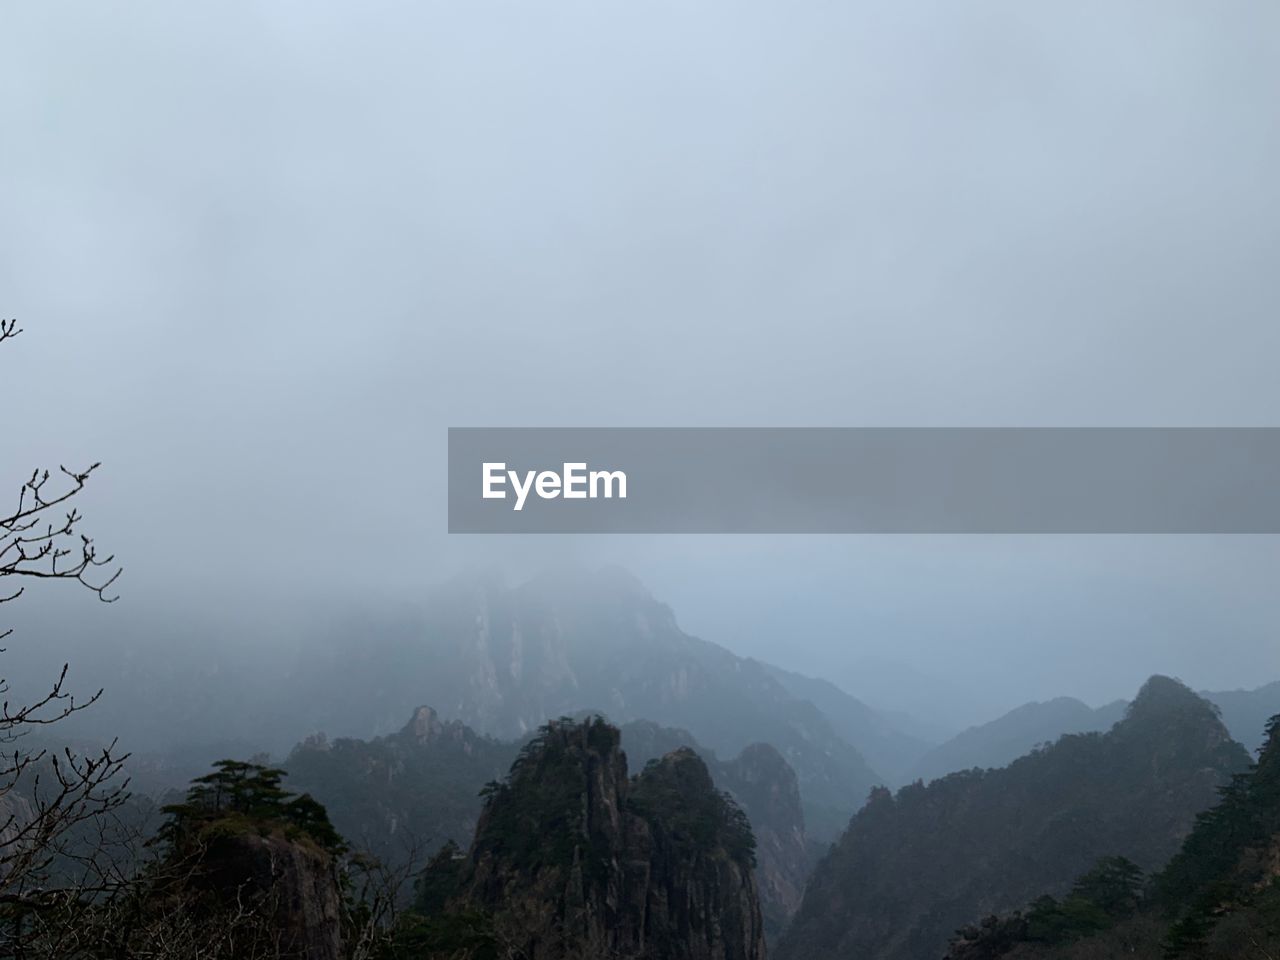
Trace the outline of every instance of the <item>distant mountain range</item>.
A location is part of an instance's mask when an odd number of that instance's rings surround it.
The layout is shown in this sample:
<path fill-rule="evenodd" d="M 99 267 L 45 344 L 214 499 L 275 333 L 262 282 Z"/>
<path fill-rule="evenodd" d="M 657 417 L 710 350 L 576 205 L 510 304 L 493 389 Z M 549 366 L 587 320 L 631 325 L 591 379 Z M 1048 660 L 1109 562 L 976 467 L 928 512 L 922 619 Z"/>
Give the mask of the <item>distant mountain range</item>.
<path fill-rule="evenodd" d="M 1061 697 L 1048 701 L 1027 703 L 988 723 L 970 728 L 925 753 L 909 770 L 903 781 L 922 780 L 926 782 L 960 770 L 1003 767 L 1041 744 L 1054 742 L 1062 735 L 1106 730 L 1123 717 L 1127 701 L 1118 701 L 1099 708 L 1093 708 L 1074 698 Z"/>
<path fill-rule="evenodd" d="M 954 960 L 1130 955 L 1116 943 L 1150 946 L 1157 921 L 1140 881 L 1177 851 L 1195 822 L 1262 743 L 1268 717 L 1280 713 L 1280 682 L 1254 690 L 1194 694 L 1177 681 L 1155 676 L 1134 699 L 1095 708 L 1069 697 L 1031 703 L 935 744 L 908 718 L 878 709 L 826 681 L 741 656 L 681 631 L 671 610 L 621 570 L 538 577 L 519 586 L 474 576 L 439 585 L 412 612 L 365 614 L 262 661 L 217 661 L 189 676 L 159 658 L 142 657 L 116 665 L 134 689 L 159 670 L 163 682 L 151 714 L 136 711 L 153 742 L 178 743 L 199 731 L 207 744 L 131 760 L 138 792 L 158 796 L 224 755 L 261 763 L 295 745 L 284 762 L 291 788 L 322 802 L 342 837 L 394 865 L 438 851 L 435 867 L 456 873 L 451 906 L 435 903 L 432 924 L 470 923 L 473 908 L 491 919 L 551 907 L 581 920 L 586 950 L 611 928 L 590 912 L 618 910 L 618 890 L 634 898 L 616 918 L 629 948 L 658 934 L 646 910 L 682 926 L 680 949 L 719 960 L 707 930 L 729 917 L 739 955 L 758 960 L 764 949 L 783 960 L 938 960 L 956 929 L 967 929 Z M 1224 816 L 1234 834 L 1205 827 L 1177 881 L 1200 892 L 1166 904 L 1189 923 L 1214 926 L 1216 882 L 1227 883 L 1236 915 L 1263 924 L 1249 883 L 1276 876 L 1274 843 L 1255 834 L 1271 825 L 1274 736 L 1264 777 L 1252 776 L 1247 799 Z M 595 860 L 602 887 L 584 879 L 582 858 L 544 872 L 537 858 L 571 853 L 578 842 L 561 835 L 548 844 L 484 822 L 496 796 L 513 797 L 519 820 L 558 829 L 596 801 L 602 770 L 613 792 L 599 812 L 612 817 L 594 836 L 621 860 Z M 520 770 L 521 757 L 540 770 L 531 742 L 570 760 L 577 787 L 545 797 Z M 1066 932 L 1111 953 L 1072 953 L 1053 939 Z M 670 913 L 681 883 L 698 886 L 694 899 Z M 532 899 L 517 895 L 525 880 L 544 885 Z M 702 809 L 692 821 L 679 808 L 683 796 Z M 599 852 L 588 843 L 571 856 L 593 858 Z M 1 813 L 22 814 L 15 795 Z M 156 721 L 187 710 L 170 728 Z M 1214 861 L 1205 844 L 1230 853 Z M 509 842 L 530 854 L 512 859 Z"/>
<path fill-rule="evenodd" d="M 906 731 L 901 723 L 889 714 L 872 708 L 828 681 L 808 677 L 766 664 L 761 664 L 793 697 L 813 704 L 823 713 L 836 733 L 859 750 L 873 769 L 892 783 L 899 782 L 905 772 L 913 767 L 934 745 Z"/>
<path fill-rule="evenodd" d="M 392 630 L 369 624 L 362 633 L 344 631 L 330 643 L 311 649 L 291 682 L 310 693 L 299 711 L 315 729 L 324 729 L 339 715 L 344 726 L 392 732 L 419 703 L 431 703 L 444 718 L 462 721 L 478 733 L 509 739 L 523 737 L 549 719 L 595 710 L 619 723 L 648 720 L 689 731 L 703 746 L 721 756 L 735 756 L 751 744 L 768 743 L 784 757 L 797 774 L 809 835 L 820 840 L 833 840 L 883 777 L 866 759 L 864 749 L 899 767 L 896 751 L 911 759 L 925 748 L 864 705 L 833 687 L 745 658 L 681 631 L 671 610 L 650 596 L 632 576 L 611 568 L 588 574 L 542 577 L 516 587 L 475 579 L 453 581 L 436 590 L 424 605 L 421 621 Z"/>
<path fill-rule="evenodd" d="M 834 841 L 875 784 L 895 786 L 964 769 L 1004 766 L 1033 747 L 1066 733 L 1107 729 L 1119 716 L 1123 703 L 1095 709 L 1065 698 L 1030 705 L 940 743 L 909 717 L 863 701 L 829 682 L 748 658 L 682 632 L 673 613 L 623 570 L 574 570 L 511 586 L 497 577 L 463 576 L 430 588 L 417 603 L 394 610 L 376 608 L 330 622 L 306 636 L 263 643 L 251 636 L 207 636 L 193 623 L 184 660 L 169 656 L 171 634 L 155 624 L 138 624 L 127 656 L 118 655 L 119 643 L 89 644 L 73 662 L 73 676 L 90 676 L 107 688 L 106 698 L 85 715 L 69 718 L 64 731 L 87 741 L 106 729 L 134 753 L 137 784 L 153 792 L 177 784 L 221 756 L 278 755 L 314 731 L 360 739 L 396 734 L 418 704 L 431 703 L 445 720 L 461 720 L 476 732 L 511 742 L 550 719 L 594 709 L 620 723 L 643 719 L 690 731 L 705 748 L 728 758 L 754 742 L 777 748 L 798 775 L 810 840 Z M 1232 732 L 1252 750 L 1267 716 L 1280 709 L 1280 681 L 1255 691 L 1209 693 Z M 146 710 L 128 693 L 146 689 Z"/>
<path fill-rule="evenodd" d="M 1043 702 L 1030 702 L 988 723 L 970 728 L 925 753 L 909 770 L 902 782 L 920 779 L 926 782 L 959 770 L 1003 767 L 1040 744 L 1053 742 L 1065 734 L 1107 730 L 1122 718 L 1128 705 L 1127 701 L 1117 701 L 1094 709 L 1076 699 L 1063 697 Z M 1249 691 L 1201 692 L 1201 696 L 1219 708 L 1223 722 L 1234 739 L 1252 753 L 1261 747 L 1268 718 L 1280 712 L 1280 681 Z"/>
<path fill-rule="evenodd" d="M 1223 726 L 1215 707 L 1175 681 L 1155 676 L 1143 687 L 1121 721 L 1109 731 L 1069 734 L 1001 769 L 965 771 L 891 792 L 878 789 L 811 877 L 801 906 L 775 954 L 783 960 L 857 960 L 937 960 L 954 931 L 986 914 L 1019 906 L 1039 893 L 1061 893 L 1100 857 L 1119 854 L 1147 870 L 1161 866 L 1175 853 L 1199 812 L 1215 804 L 1219 789 L 1248 767 L 1249 757 Z"/>

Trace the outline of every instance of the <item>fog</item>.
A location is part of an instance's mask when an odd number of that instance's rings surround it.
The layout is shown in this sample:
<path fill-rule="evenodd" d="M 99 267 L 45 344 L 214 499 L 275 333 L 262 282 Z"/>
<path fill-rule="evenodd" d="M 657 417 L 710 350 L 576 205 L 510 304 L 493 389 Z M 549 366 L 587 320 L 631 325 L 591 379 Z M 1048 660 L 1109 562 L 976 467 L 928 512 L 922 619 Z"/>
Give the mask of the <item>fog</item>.
<path fill-rule="evenodd" d="M 167 648 L 178 666 L 200 645 L 293 643 L 330 615 L 402 605 L 458 570 L 497 567 L 513 580 L 564 562 L 624 564 L 674 609 L 685 630 L 744 654 L 829 678 L 871 701 L 960 727 L 1030 699 L 1069 693 L 1095 704 L 1130 694 L 1150 672 L 1177 674 L 1197 689 L 1254 686 L 1280 677 L 1274 537 L 793 537 L 465 538 L 445 534 L 445 428 L 471 425 L 1276 426 L 1280 340 L 1280 8 L 1268 3 L 826 3 L 154 3 L 13 5 L 0 26 L 0 315 L 19 319 L 26 332 L 0 349 L 7 412 L 1 474 L 16 486 L 38 464 L 104 462 L 85 496 L 86 529 L 126 564 L 115 607 L 45 589 L 25 598 L 18 641 L 54 658 L 89 642 L 129 645 L 140 624 L 188 624 Z"/>

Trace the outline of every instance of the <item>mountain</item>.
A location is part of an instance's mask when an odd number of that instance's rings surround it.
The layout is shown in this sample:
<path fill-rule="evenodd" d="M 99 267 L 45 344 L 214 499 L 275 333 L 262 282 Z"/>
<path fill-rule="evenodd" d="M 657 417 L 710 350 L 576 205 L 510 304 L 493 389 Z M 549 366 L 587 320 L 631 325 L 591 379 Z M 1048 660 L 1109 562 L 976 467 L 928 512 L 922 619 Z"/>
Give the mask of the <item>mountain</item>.
<path fill-rule="evenodd" d="M 636 777 L 629 777 L 618 728 L 596 719 L 549 723 L 524 747 L 506 779 L 488 789 L 476 835 L 464 858 L 447 849 L 433 861 L 420 881 L 416 906 L 423 919 L 407 933 L 406 955 L 441 957 L 521 956 L 530 960 L 624 957 L 640 960 L 764 960 L 763 924 L 753 875 L 754 839 L 743 815 L 734 802 L 714 788 L 706 766 L 692 750 L 682 749 L 650 762 Z"/>
<path fill-rule="evenodd" d="M 394 626 L 365 623 L 337 633 L 327 647 L 311 649 L 290 682 L 311 692 L 301 711 L 318 730 L 338 716 L 346 728 L 391 731 L 418 703 L 431 702 L 444 717 L 459 720 L 481 733 L 503 738 L 523 737 L 546 721 L 587 709 L 598 710 L 619 722 L 646 719 L 689 730 L 701 743 L 721 756 L 731 756 L 758 742 L 777 748 L 798 775 L 808 831 L 818 839 L 833 840 L 881 778 L 813 703 L 793 696 L 765 666 L 681 632 L 670 609 L 653 598 L 627 573 L 609 569 L 595 573 L 542 577 L 512 589 L 493 580 L 457 579 L 432 593 L 417 619 Z"/>
<path fill-rule="evenodd" d="M 1104 731 L 1123 718 L 1127 702 L 1120 701 L 1095 709 L 1074 698 L 1062 697 L 1045 702 L 1029 702 L 988 723 L 970 728 L 924 754 L 911 769 L 908 779 L 929 781 L 960 770 L 1003 767 L 1042 743 L 1052 743 L 1065 734 Z"/>
<path fill-rule="evenodd" d="M 992 916 L 959 932 L 947 960 L 1071 960 L 1077 958 L 1122 956 L 1136 960 L 1247 960 L 1268 960 L 1280 954 L 1280 718 L 1278 714 L 1265 723 L 1258 761 L 1248 772 L 1235 776 L 1217 805 L 1200 816 L 1177 856 L 1149 882 L 1120 863 L 1120 858 L 1109 857 L 1076 882 L 1066 899 L 1041 896 L 1026 909 L 1004 918 Z"/>
<path fill-rule="evenodd" d="M 291 785 L 316 797 L 327 809 L 338 832 L 387 864 L 398 865 L 450 841 L 464 847 L 473 837 L 482 806 L 480 795 L 486 783 L 502 778 L 520 751 L 520 744 L 481 736 L 459 721 L 442 721 L 433 709 L 424 706 L 416 709 L 407 725 L 395 734 L 367 741 L 344 738 L 331 741 L 320 734 L 309 738 L 294 748 L 285 764 Z M 757 840 L 756 874 L 766 930 L 771 938 L 779 934 L 799 904 L 805 880 L 815 860 L 807 843 L 796 774 L 774 748 L 763 744 L 749 746 L 733 760 L 722 761 L 687 732 L 646 721 L 634 721 L 621 726 L 621 745 L 634 769 L 682 748 L 691 748 L 703 759 L 717 788 L 729 792 L 748 817 Z"/>
<path fill-rule="evenodd" d="M 1236 739 L 1254 754 L 1262 748 L 1269 719 L 1280 712 L 1280 680 L 1253 690 L 1242 690 L 1207 692 L 1200 694 L 1220 707 L 1223 721 Z"/>
<path fill-rule="evenodd" d="M 480 735 L 459 721 L 443 722 L 432 708 L 423 706 L 414 710 L 407 724 L 395 734 L 366 741 L 351 738 L 327 739 L 323 734 L 313 735 L 295 747 L 284 764 L 293 787 L 311 794 L 326 806 L 337 830 L 348 840 L 387 863 L 398 863 L 451 841 L 464 845 L 473 836 L 480 810 L 479 792 L 485 784 L 503 776 L 518 753 L 519 745 Z"/>
<path fill-rule="evenodd" d="M 747 815 L 756 839 L 756 876 L 767 939 L 773 943 L 799 907 L 806 879 L 816 859 L 807 841 L 797 778 L 784 758 L 769 744 L 748 745 L 734 760 L 721 761 L 685 731 L 662 727 L 648 721 L 636 721 L 620 726 L 622 744 L 631 766 L 643 768 L 647 763 L 684 748 L 692 749 L 705 763 L 717 788 L 728 792 Z"/>
<path fill-rule="evenodd" d="M 1121 721 L 1106 733 L 1069 734 L 1001 769 L 955 773 L 926 785 L 915 783 L 894 794 L 879 788 L 811 877 L 802 904 L 776 951 L 780 958 L 875 958 L 879 960 L 933 960 L 944 953 L 952 932 L 984 915 L 1013 908 L 1042 893 L 1061 894 L 1101 856 L 1122 855 L 1146 871 L 1164 864 L 1177 850 L 1199 812 L 1213 805 L 1219 788 L 1249 763 L 1246 752 L 1229 737 L 1213 706 L 1173 680 L 1155 676 L 1145 684 Z"/>
<path fill-rule="evenodd" d="M 909 772 L 908 779 L 928 781 L 959 770 L 1005 766 L 1040 743 L 1052 742 L 1065 734 L 1107 730 L 1122 718 L 1128 703 L 1120 700 L 1094 709 L 1073 698 L 1063 697 L 1044 702 L 1030 702 L 991 722 L 970 728 L 926 753 Z M 1262 746 L 1262 735 L 1268 718 L 1280 712 L 1280 681 L 1256 689 L 1215 692 L 1202 690 L 1199 695 L 1219 707 L 1223 722 L 1234 739 L 1253 754 Z"/>
<path fill-rule="evenodd" d="M 907 731 L 893 714 L 873 708 L 826 680 L 808 677 L 765 664 L 765 668 L 794 698 L 810 702 L 820 710 L 840 737 L 855 747 L 867 760 L 871 767 L 894 783 L 903 782 L 906 774 L 935 744 Z"/>
<path fill-rule="evenodd" d="M 142 861 L 124 860 L 117 864 L 135 871 L 127 883 L 111 871 L 97 872 L 88 859 L 79 860 L 76 878 L 88 883 L 85 900 L 65 897 L 32 908 L 24 896 L 10 896 L 5 904 L 3 956 L 37 958 L 206 958 L 210 960 L 343 960 L 351 955 L 343 935 L 355 918 L 346 895 L 345 844 L 330 824 L 323 807 L 308 796 L 294 794 L 282 785 L 282 770 L 226 759 L 192 783 L 182 800 L 163 808 L 167 819 L 145 846 L 155 854 Z"/>

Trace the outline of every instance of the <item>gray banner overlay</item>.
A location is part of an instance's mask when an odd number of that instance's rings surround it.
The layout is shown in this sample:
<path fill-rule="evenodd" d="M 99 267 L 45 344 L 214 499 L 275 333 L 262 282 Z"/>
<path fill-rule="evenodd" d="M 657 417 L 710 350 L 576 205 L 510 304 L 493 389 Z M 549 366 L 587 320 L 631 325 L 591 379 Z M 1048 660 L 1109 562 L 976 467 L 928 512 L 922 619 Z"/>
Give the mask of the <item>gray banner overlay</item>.
<path fill-rule="evenodd" d="M 922 428 L 451 428 L 448 437 L 448 524 L 454 533 L 1280 533 L 1280 428 Z M 570 491 L 581 496 L 564 498 L 567 463 Z M 491 498 L 483 497 L 487 462 Z M 515 510 L 520 485 L 526 490 L 523 503 Z M 617 475 L 625 473 L 625 498 Z"/>

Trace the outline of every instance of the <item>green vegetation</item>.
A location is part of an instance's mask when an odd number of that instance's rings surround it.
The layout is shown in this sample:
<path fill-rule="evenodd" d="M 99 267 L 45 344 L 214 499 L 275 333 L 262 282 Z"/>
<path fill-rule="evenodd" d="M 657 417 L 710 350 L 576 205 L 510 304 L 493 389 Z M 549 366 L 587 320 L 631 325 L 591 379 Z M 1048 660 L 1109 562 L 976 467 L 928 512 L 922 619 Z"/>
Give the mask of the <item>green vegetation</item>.
<path fill-rule="evenodd" d="M 1143 902 L 1144 874 L 1138 866 L 1124 857 L 1105 857 L 1074 883 L 1069 893 L 1062 900 L 1046 895 L 1035 900 L 1027 911 L 1004 918 L 990 917 L 981 924 L 964 928 L 958 934 L 958 940 L 966 944 L 974 955 L 984 957 L 1000 957 L 1021 944 L 1067 944 L 1095 935 L 1134 915 Z"/>
<path fill-rule="evenodd" d="M 1141 902 L 1144 873 L 1138 866 L 1124 857 L 1102 858 L 1095 867 L 1076 881 L 1069 895 L 1060 901 L 1048 895 L 1034 902 L 1027 915 L 1027 938 L 1034 941 L 1052 943 L 1066 942 L 1094 934 L 1111 926 L 1116 920 L 1133 915 Z"/>
<path fill-rule="evenodd" d="M 532 872 L 545 868 L 568 868 L 580 857 L 588 878 L 599 878 L 607 871 L 610 854 L 601 831 L 587 821 L 591 811 L 581 798 L 593 779 L 607 775 L 599 760 L 617 752 L 620 742 L 620 732 L 597 715 L 579 724 L 567 717 L 548 723 L 521 749 L 506 780 L 488 783 L 481 792 L 486 804 L 476 843 L 495 856 L 500 856 L 515 870 Z"/>
<path fill-rule="evenodd" d="M 1219 804 L 1198 816 L 1179 853 L 1142 889 L 1137 884 L 1138 875 L 1113 857 L 1077 881 L 1071 896 L 1061 903 L 1043 896 L 1025 913 L 1002 919 L 992 918 L 962 931 L 950 954 L 953 960 L 985 960 L 1002 957 L 1032 960 L 1074 960 L 1085 957 L 1128 956 L 1169 960 L 1271 960 L 1280 954 L 1280 719 L 1277 715 L 1266 725 L 1266 740 L 1257 763 L 1223 787 Z"/>
<path fill-rule="evenodd" d="M 763 923 L 753 880 L 754 838 L 745 816 L 730 797 L 715 788 L 705 763 L 691 749 L 680 749 L 650 763 L 637 777 L 628 777 L 619 730 L 596 715 L 580 722 L 565 717 L 544 725 L 518 754 L 506 779 L 491 782 L 483 790 L 484 807 L 470 851 L 465 856 L 454 843 L 443 846 L 416 880 L 413 912 L 402 918 L 396 932 L 397 956 L 476 960 L 505 955 L 539 958 L 636 956 L 681 958 L 698 956 L 696 943 L 716 943 L 721 957 L 757 960 L 763 946 Z"/>
<path fill-rule="evenodd" d="M 479 735 L 460 722 L 433 722 L 424 736 L 415 730 L 412 718 L 402 731 L 372 740 L 314 738 L 294 748 L 284 765 L 290 782 L 323 802 L 339 832 L 394 869 L 449 840 L 461 845 L 470 844 L 482 806 L 479 794 L 485 783 L 503 775 L 516 755 L 517 746 Z"/>
<path fill-rule="evenodd" d="M 1221 803 L 1201 816 L 1182 850 L 1156 882 L 1156 896 L 1163 909 L 1176 917 L 1166 938 L 1170 957 L 1195 956 L 1209 948 L 1215 929 L 1224 918 L 1237 913 L 1254 913 L 1265 937 L 1280 938 L 1280 865 L 1276 859 L 1280 848 L 1280 714 L 1269 721 L 1266 728 L 1267 739 L 1259 759 L 1249 772 L 1235 777 L 1223 791 Z"/>
<path fill-rule="evenodd" d="M 718 851 L 739 862 L 755 865 L 755 839 L 747 816 L 728 794 L 715 789 L 705 766 L 691 749 L 682 749 L 661 760 L 651 760 L 636 780 L 629 797 L 631 809 L 652 825 L 661 836 L 669 841 L 677 857 L 697 856 L 700 852 Z"/>
<path fill-rule="evenodd" d="M 294 795 L 280 786 L 285 771 L 252 763 L 226 759 L 215 763 L 214 771 L 193 781 L 184 801 L 162 808 L 169 818 L 160 832 L 159 837 L 175 848 L 183 848 L 193 839 L 255 831 L 264 835 L 279 830 L 289 839 L 307 838 L 331 854 L 341 854 L 346 844 L 330 822 L 324 807 L 308 794 Z"/>
<path fill-rule="evenodd" d="M 1072 897 L 1072 882 L 1093 870 L 1101 857 L 1122 856 L 1145 871 L 1158 869 L 1176 853 L 1199 812 L 1213 805 L 1220 787 L 1249 765 L 1247 753 L 1230 739 L 1214 707 L 1175 681 L 1155 676 L 1140 690 L 1125 718 L 1109 732 L 1068 735 L 998 770 L 959 772 L 926 785 L 915 783 L 896 793 L 878 790 L 811 878 L 802 905 L 776 952 L 784 960 L 813 957 L 875 956 L 883 960 L 911 960 L 942 955 L 953 932 L 986 913 L 1016 909 L 1048 891 L 1064 901 L 1040 901 L 1037 922 L 1044 935 L 1074 936 L 1103 922 L 1107 911 L 1094 908 L 1091 894 Z"/>

